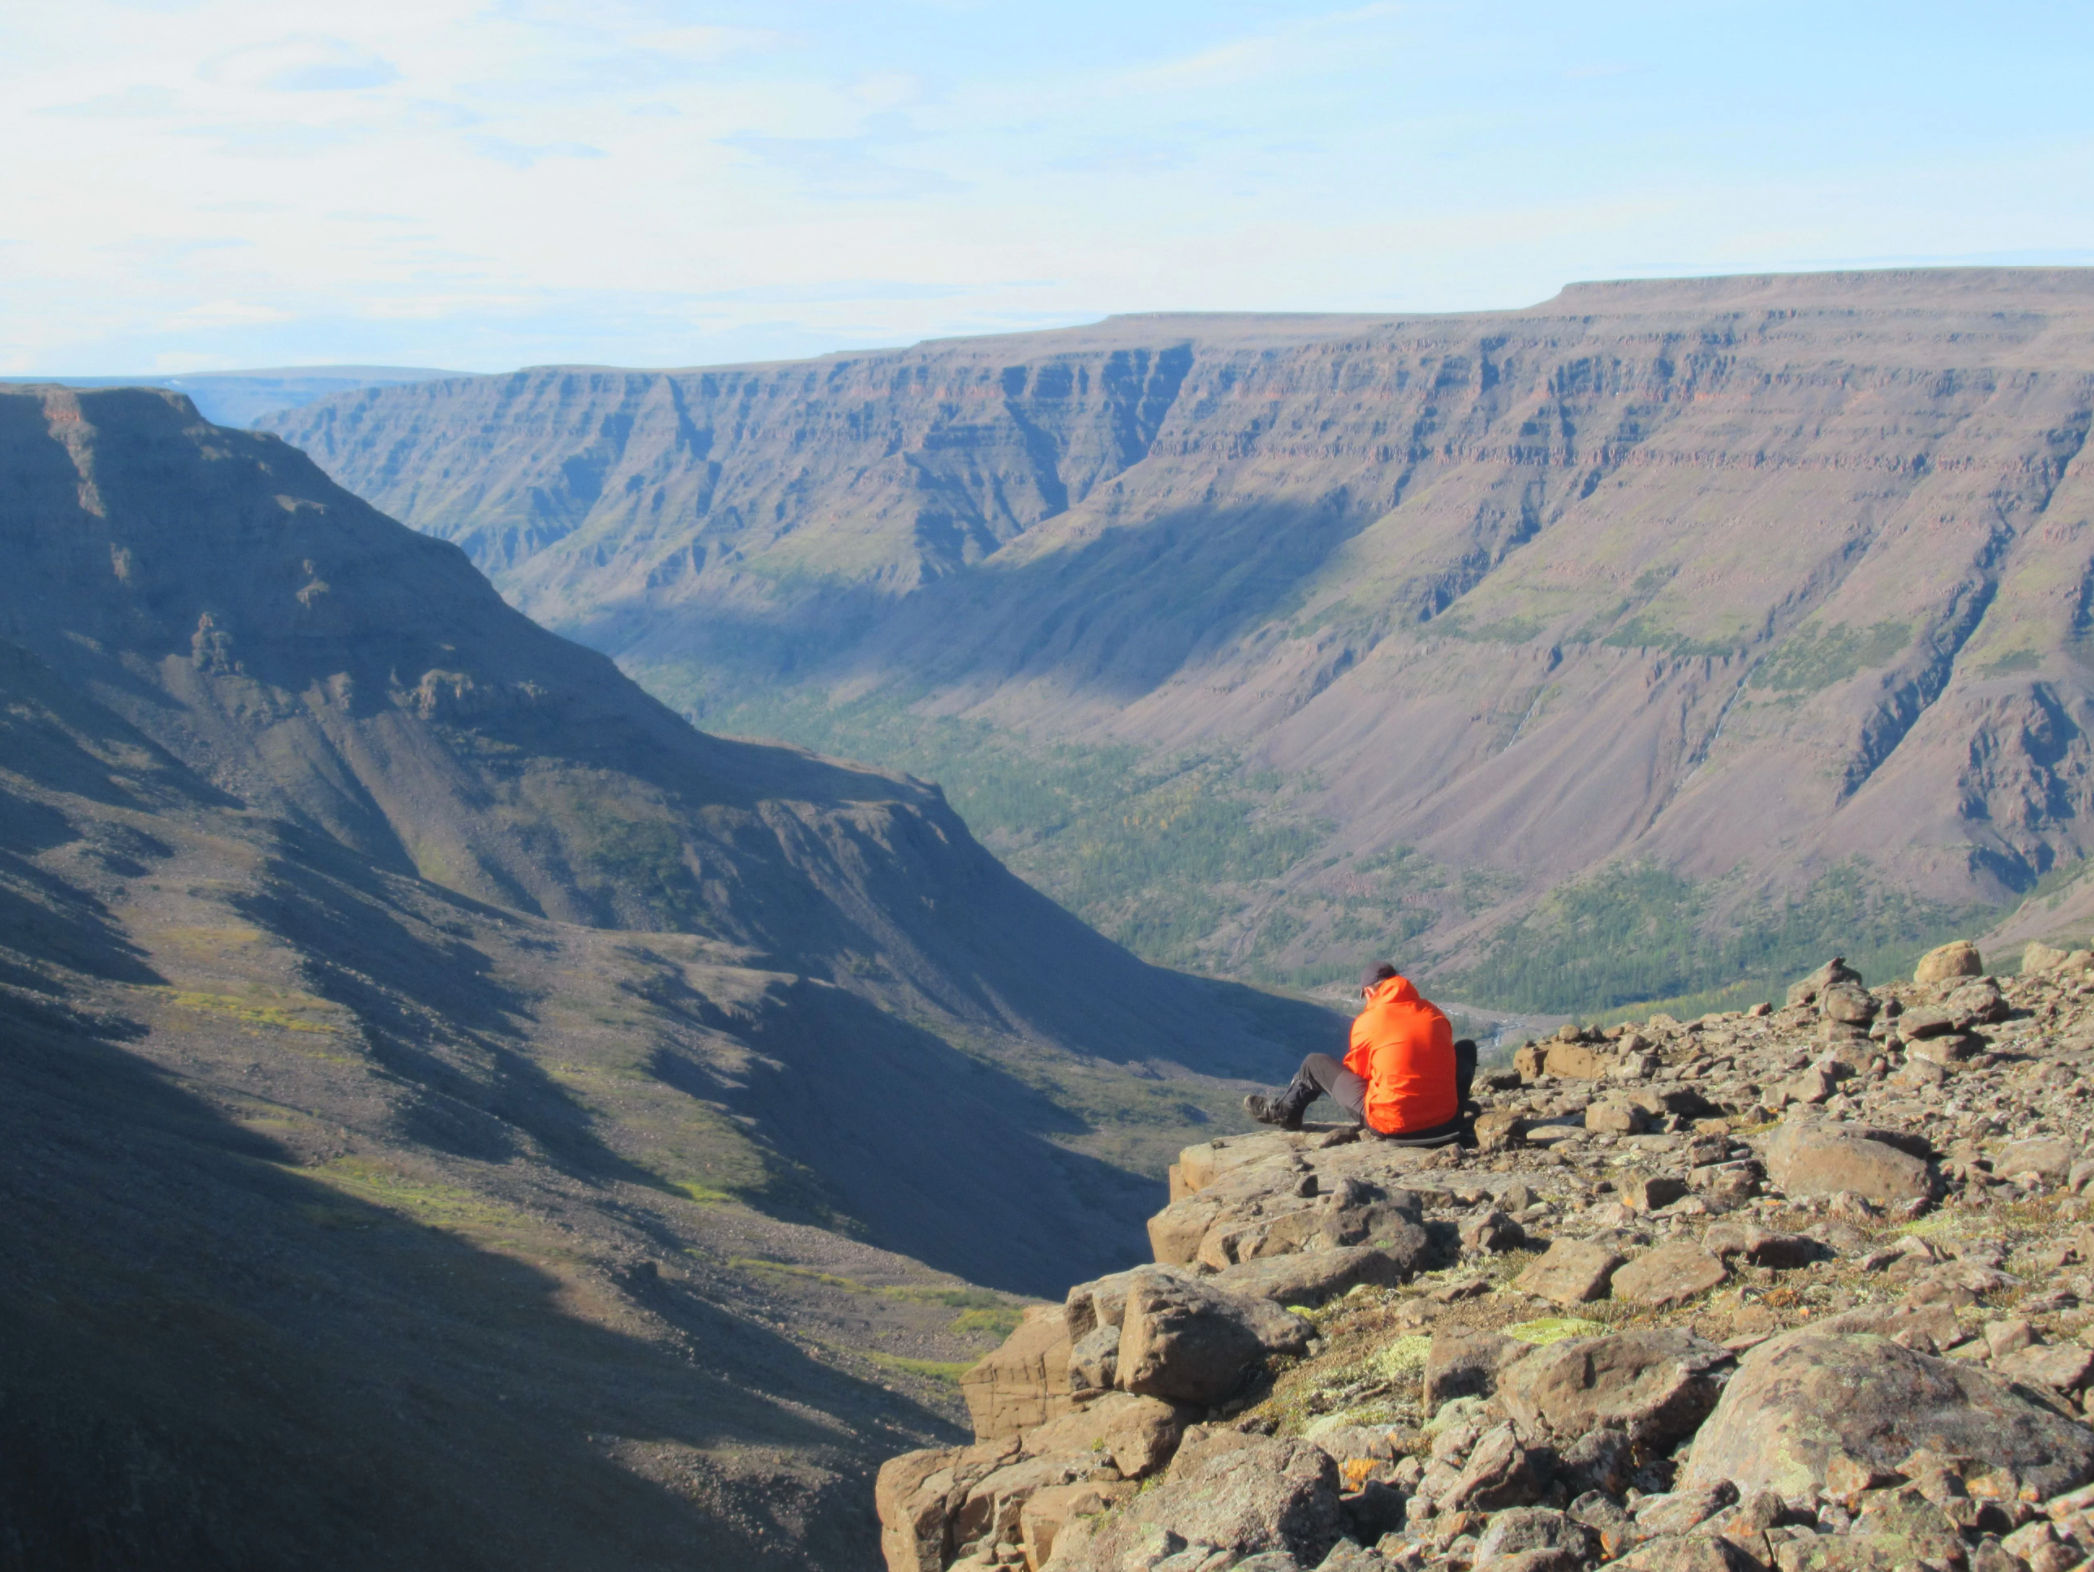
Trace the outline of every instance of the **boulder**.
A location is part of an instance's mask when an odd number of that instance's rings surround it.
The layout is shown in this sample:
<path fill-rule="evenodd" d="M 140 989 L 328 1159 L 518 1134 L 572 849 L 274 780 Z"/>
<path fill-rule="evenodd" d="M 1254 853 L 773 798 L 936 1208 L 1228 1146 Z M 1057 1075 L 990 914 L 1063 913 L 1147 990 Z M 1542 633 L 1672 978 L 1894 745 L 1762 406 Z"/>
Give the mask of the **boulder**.
<path fill-rule="evenodd" d="M 1642 1448 L 1666 1448 L 1692 1434 L 1717 1404 L 1721 1378 L 1732 1357 L 1727 1350 L 1679 1327 L 1568 1340 L 1544 1347 L 1507 1367 L 1498 1378 L 1498 1402 L 1526 1430 L 1570 1439 L 1602 1426 L 1620 1429 Z"/>
<path fill-rule="evenodd" d="M 1945 944 L 1927 952 L 1916 965 L 1913 980 L 1918 985 L 1930 985 L 1962 977 L 1975 977 L 1983 974 L 1982 958 L 1975 945 L 1965 939 Z"/>
<path fill-rule="evenodd" d="M 1753 1223 L 1719 1223 L 1708 1228 L 1702 1243 L 1704 1249 L 1724 1262 L 1741 1256 L 1752 1265 L 1778 1270 L 1790 1270 L 1806 1267 L 1826 1257 L 1829 1252 L 1821 1242 L 1808 1236 L 1771 1231 Z"/>
<path fill-rule="evenodd" d="M 1791 1499 L 1812 1497 L 1825 1483 L 1829 1464 L 1842 1456 L 1861 1468 L 1894 1469 L 1919 1448 L 1973 1460 L 2048 1498 L 2094 1477 L 2094 1429 L 2072 1422 L 1970 1362 L 1937 1358 L 1907 1349 L 1885 1337 L 1800 1329 L 1771 1339 L 1749 1353 L 1696 1437 L 1681 1479 L 1682 1486 L 1710 1485 L 1729 1479 L 1743 1492 L 1764 1488 Z"/>
<path fill-rule="evenodd" d="M 1072 1398 L 1078 1400 L 1091 1393 L 1111 1389 L 1115 1384 L 1119 1335 L 1117 1325 L 1096 1327 L 1072 1344 L 1066 1367 Z"/>
<path fill-rule="evenodd" d="M 1515 1287 L 1565 1307 L 1605 1298 L 1612 1275 L 1624 1260 L 1619 1254 L 1601 1243 L 1558 1237 L 1538 1260 L 1528 1266 L 1517 1279 Z"/>
<path fill-rule="evenodd" d="M 1253 1137 L 1248 1158 L 1218 1171 L 1212 1179 L 1151 1217 L 1147 1226 L 1154 1262 L 1171 1265 L 1193 1265 L 1206 1249 L 1210 1266 L 1298 1247 L 1314 1234 L 1321 1214 L 1316 1210 L 1317 1179 L 1297 1149 L 1284 1144 L 1258 1145 Z M 1188 1148 L 1180 1153 L 1180 1189 L 1188 1188 L 1187 1160 L 1201 1148 Z M 1276 1134 L 1263 1140 L 1279 1144 L 1294 1137 Z M 1241 1235 L 1233 1247 L 1223 1246 L 1222 1236 Z"/>
<path fill-rule="evenodd" d="M 1138 1394 L 1204 1405 L 1217 1403 L 1237 1389 L 1270 1353 L 1302 1351 L 1312 1335 L 1307 1323 L 1268 1302 L 1222 1291 L 1199 1282 L 1156 1274 L 1135 1273 L 1128 1289 L 1116 1364 L 1116 1383 L 1121 1389 Z"/>
<path fill-rule="evenodd" d="M 1995 1361 L 1996 1371 L 2010 1380 L 2049 1387 L 2061 1393 L 2070 1394 L 2087 1388 L 2094 1377 L 2094 1350 L 2074 1344 L 2027 1347 Z"/>
<path fill-rule="evenodd" d="M 875 1507 L 881 1527 L 881 1547 L 888 1572 L 943 1572 L 958 1548 L 952 1537 L 952 1520 L 978 1482 L 1019 1455 L 1016 1442 L 1009 1439 L 962 1448 L 929 1449 L 900 1454 L 880 1466 L 875 1483 Z"/>
<path fill-rule="evenodd" d="M 971 1488 L 949 1518 L 948 1537 L 955 1549 L 964 1554 L 984 1548 L 1018 1544 L 1022 1534 L 1021 1517 L 1023 1507 L 1042 1490 L 1090 1481 L 1105 1462 L 1102 1454 L 1085 1452 L 1020 1457 L 988 1473 Z"/>
<path fill-rule="evenodd" d="M 1217 1272 L 1237 1263 L 1296 1253 L 1309 1243 L 1321 1239 L 1324 1212 L 1313 1200 L 1297 1199 L 1260 1208 L 1255 1215 L 1243 1216 L 1230 1211 L 1219 1214 L 1204 1233 L 1194 1254 L 1196 1264 Z"/>
<path fill-rule="evenodd" d="M 1531 1345 L 1495 1332 L 1486 1331 L 1470 1333 L 1435 1332 L 1432 1337 L 1423 1375 L 1422 1409 L 1428 1415 L 1436 1413 L 1444 1403 L 1459 1397 L 1489 1397 L 1495 1392 L 1499 1374 L 1512 1363 L 1533 1351 Z"/>
<path fill-rule="evenodd" d="M 1365 1245 L 1314 1250 L 1253 1260 L 1226 1268 L 1209 1279 L 1213 1286 L 1234 1294 L 1267 1300 L 1283 1306 L 1318 1305 L 1359 1285 L 1390 1287 L 1403 1283 L 1430 1264 L 1434 1253 L 1424 1229 L 1409 1225 L 1391 1248 Z"/>
<path fill-rule="evenodd" d="M 2029 1174 L 2050 1183 L 2061 1183 L 2067 1179 L 2078 1154 L 2070 1143 L 2057 1138 L 2034 1138 L 2011 1143 L 1993 1160 L 1992 1171 L 2001 1177 L 2011 1179 Z"/>
<path fill-rule="evenodd" d="M 1588 1131 L 1621 1135 L 1640 1134 L 1651 1126 L 1650 1114 L 1624 1097 L 1609 1097 L 1594 1102 L 1585 1109 L 1584 1126 Z"/>
<path fill-rule="evenodd" d="M 1227 1200 L 1208 1191 L 1202 1191 L 1171 1203 L 1148 1219 L 1146 1226 L 1152 1259 L 1158 1264 L 1189 1266 L 1195 1261 L 1202 1241 L 1208 1231 L 1227 1208 Z"/>
<path fill-rule="evenodd" d="M 1659 1536 L 1644 1542 L 1609 1566 L 1619 1572 L 1755 1572 L 1759 1564 L 1727 1539 L 1705 1535 Z"/>
<path fill-rule="evenodd" d="M 1617 1061 L 1613 1052 L 1578 1042 L 1558 1041 L 1548 1045 L 1543 1063 L 1547 1074 L 1568 1079 L 1597 1080 L 1604 1078 Z"/>
<path fill-rule="evenodd" d="M 1476 1443 L 1461 1471 L 1438 1503 L 1443 1510 L 1492 1512 L 1510 1507 L 1530 1505 L 1544 1500 L 1549 1492 L 1550 1472 L 1546 1455 L 1522 1444 L 1511 1425 L 1498 1425 L 1484 1434 Z"/>
<path fill-rule="evenodd" d="M 1122 1323 L 1128 1289 L 1137 1276 L 1192 1276 L 1172 1266 L 1147 1264 L 1079 1284 L 1071 1288 L 1065 1298 L 1064 1313 L 1068 1334 L 1073 1342 L 1087 1338 L 1099 1328 L 1118 1329 Z"/>
<path fill-rule="evenodd" d="M 1951 1070 L 1973 1058 L 1983 1047 L 1982 1041 L 1973 1035 L 1953 1030 L 1945 1035 L 1931 1035 L 1907 1044 L 1910 1060 Z M 1905 1073 L 1913 1073 L 1913 1065 L 1909 1062 Z M 1938 1082 L 1940 1072 L 1934 1072 Z"/>
<path fill-rule="evenodd" d="M 1389 1251 L 1424 1254 L 1427 1239 L 1422 1229 L 1422 1199 L 1414 1192 L 1402 1189 L 1386 1190 L 1356 1178 L 1343 1178 L 1319 1201 L 1319 1230 L 1323 1244 L 1335 1247 L 1373 1245 Z"/>
<path fill-rule="evenodd" d="M 1967 1030 L 1975 1026 L 1996 1023 L 2006 1019 L 2012 1011 L 1997 983 L 1989 978 L 1978 978 L 1954 989 L 1943 1002 L 1943 1007 L 1951 1013 L 1959 1030 Z"/>
<path fill-rule="evenodd" d="M 1121 1392 L 1109 1392 L 1065 1415 L 1033 1429 L 1022 1438 L 1023 1451 L 1028 1457 L 1052 1454 L 1093 1454 L 1110 1459 L 1122 1477 L 1141 1480 L 1168 1464 L 1192 1415 L 1189 1411 L 1159 1399 Z"/>
<path fill-rule="evenodd" d="M 1786 995 L 1786 1004 L 1790 1007 L 1815 1004 L 1826 989 L 1841 983 L 1862 984 L 1861 975 L 1845 964 L 1843 957 L 1837 956 L 1807 977 L 1790 986 Z"/>
<path fill-rule="evenodd" d="M 1098 1515 L 1133 1493 L 1136 1488 L 1131 1482 L 1081 1482 L 1048 1488 L 1035 1492 L 1020 1510 L 1020 1542 L 1029 1572 L 1038 1572 L 1051 1556 L 1056 1541 L 1065 1525 L 1080 1517 Z"/>
<path fill-rule="evenodd" d="M 1767 1148 L 1767 1163 L 1774 1182 L 1791 1197 L 1852 1192 L 1882 1206 L 1930 1199 L 1935 1187 L 1926 1163 L 1876 1137 L 1826 1119 L 1785 1119 Z"/>
<path fill-rule="evenodd" d="M 1688 1193 L 1688 1184 L 1674 1176 L 1631 1172 L 1620 1177 L 1616 1183 L 1622 1204 L 1634 1212 L 1645 1213 L 1658 1211 L 1683 1198 Z"/>
<path fill-rule="evenodd" d="M 1700 1246 L 1689 1240 L 1676 1240 L 1663 1245 L 1629 1262 L 1615 1273 L 1611 1282 L 1612 1297 L 1632 1303 L 1662 1308 L 1681 1304 L 1722 1284 L 1729 1275 L 1721 1262 Z"/>
<path fill-rule="evenodd" d="M 1474 1130 L 1479 1149 L 1486 1152 L 1502 1151 L 1510 1147 L 1517 1141 L 1525 1125 L 1525 1117 L 1513 1109 L 1497 1107 L 1487 1109 L 1475 1120 Z"/>
<path fill-rule="evenodd" d="M 1020 1325 L 999 1348 L 979 1361 L 961 1376 L 961 1388 L 978 1442 L 1010 1436 L 1068 1411 L 1073 1404 L 1068 1374 L 1071 1343 L 1063 1307 L 1047 1306 L 1029 1310 Z"/>
<path fill-rule="evenodd" d="M 1775 1563 L 1780 1572 L 1904 1572 L 1910 1568 L 1963 1566 L 1966 1562 L 1966 1546 L 1955 1524 L 1942 1508 L 1909 1488 L 1873 1493 L 1850 1528 L 1839 1535 L 1805 1535 L 1783 1540 L 1776 1548 Z"/>
<path fill-rule="evenodd" d="M 1626 1431 L 1612 1426 L 1601 1426 L 1557 1447 L 1557 1477 L 1572 1500 L 1595 1490 L 1616 1497 L 1629 1487 L 1636 1461 L 1634 1444 Z"/>
<path fill-rule="evenodd" d="M 1737 1491 L 1727 1483 L 1716 1486 L 1675 1491 L 1643 1497 L 1634 1507 L 1634 1516 L 1639 1529 L 1653 1537 L 1687 1534 L 1711 1519 L 1738 1499 Z"/>
<path fill-rule="evenodd" d="M 1815 1105 L 1828 1101 L 1837 1091 L 1838 1078 L 1829 1065 L 1815 1064 L 1805 1068 L 1778 1087 L 1771 1101 L 1775 1106 L 1785 1106 L 1792 1103 Z"/>
<path fill-rule="evenodd" d="M 1140 1492 L 1110 1516 L 1079 1518 L 1062 1525 L 1051 1564 L 1056 1572 L 1118 1572 L 1126 1565 L 1150 1566 L 1163 1558 L 1143 1559 L 1152 1546 L 1204 1547 L 1225 1553 L 1220 1565 L 1238 1564 L 1263 1552 L 1281 1551 L 1314 1568 L 1343 1536 L 1345 1526 L 1335 1465 L 1323 1450 L 1301 1441 L 1244 1436 L 1240 1446 L 1201 1450 L 1178 1461 L 1160 1483 Z"/>
<path fill-rule="evenodd" d="M 2030 976 L 2060 968 L 2068 960 L 2068 951 L 2050 946 L 2038 941 L 2030 941 L 2024 948 L 2021 965 L 2021 975 Z"/>
<path fill-rule="evenodd" d="M 1517 1507 L 1497 1513 L 1477 1543 L 1473 1565 L 1477 1569 L 1503 1564 L 1508 1558 L 1538 1551 L 1570 1551 L 1575 1563 L 1582 1563 L 1591 1552 L 1594 1535 L 1587 1527 L 1560 1510 L 1544 1507 Z"/>
<path fill-rule="evenodd" d="M 1955 1016 L 1950 1010 L 1937 1006 L 1913 1006 L 1902 1013 L 1896 1020 L 1898 1034 L 1909 1042 L 1950 1034 L 1959 1030 Z"/>
<path fill-rule="evenodd" d="M 1181 1149 L 1176 1165 L 1179 1185 L 1188 1196 L 1203 1190 L 1242 1169 L 1269 1163 L 1285 1167 L 1296 1160 L 1300 1150 L 1314 1141 L 1303 1133 L 1264 1130 L 1213 1139 Z"/>
<path fill-rule="evenodd" d="M 1877 1001 L 1859 982 L 1842 980 L 1824 989 L 1817 999 L 1821 1017 L 1830 1021 L 1852 1025 L 1865 1026 L 1872 1022 L 1879 1008 Z"/>
<path fill-rule="evenodd" d="M 1460 1248 L 1471 1254 L 1500 1254 L 1519 1248 L 1527 1242 L 1527 1237 L 1521 1225 L 1501 1211 L 1493 1209 L 1466 1221 L 1459 1228 Z"/>

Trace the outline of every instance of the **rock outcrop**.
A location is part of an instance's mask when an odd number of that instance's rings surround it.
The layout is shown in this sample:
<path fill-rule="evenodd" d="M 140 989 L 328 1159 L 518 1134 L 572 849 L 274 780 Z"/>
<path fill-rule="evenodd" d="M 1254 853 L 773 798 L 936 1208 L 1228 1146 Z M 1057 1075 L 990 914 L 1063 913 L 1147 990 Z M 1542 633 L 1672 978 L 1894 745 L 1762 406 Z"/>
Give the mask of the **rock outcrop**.
<path fill-rule="evenodd" d="M 1405 1149 L 1335 1126 L 1225 1138 L 1185 1149 L 1150 1233 L 1159 1262 L 1077 1286 L 1061 1307 L 1044 1307 L 968 1380 L 1002 1394 L 998 1415 L 1069 1406 L 1044 1424 L 890 1462 L 880 1492 L 891 1572 L 1023 1566 L 1057 1572 L 1459 1568 L 1567 1572 L 1604 1564 L 1662 1572 L 1775 1572 L 1927 1566 L 1962 1572 L 2064 1572 L 2094 1554 L 2094 1082 L 2094 979 L 2056 962 L 2009 981 L 1972 974 L 1953 948 L 1913 981 L 1874 988 L 1838 961 L 1791 989 L 1786 1007 L 1567 1034 L 1486 1077 L 1494 1090 L 1477 1148 Z M 1926 1055 L 1938 1015 L 1970 1042 L 1952 1062 Z M 1600 1105 L 1635 1107 L 1640 1120 L 1593 1120 Z M 1040 1365 L 1066 1339 L 1066 1376 Z"/>

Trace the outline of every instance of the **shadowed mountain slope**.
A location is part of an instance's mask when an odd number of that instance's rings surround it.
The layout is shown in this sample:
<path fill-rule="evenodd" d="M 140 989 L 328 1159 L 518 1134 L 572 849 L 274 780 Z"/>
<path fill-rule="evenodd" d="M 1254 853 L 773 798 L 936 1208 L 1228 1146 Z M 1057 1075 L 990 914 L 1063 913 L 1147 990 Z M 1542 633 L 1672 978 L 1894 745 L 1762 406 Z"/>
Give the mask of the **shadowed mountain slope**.
<path fill-rule="evenodd" d="M 921 783 L 694 732 L 594 655 L 543 632 L 503 604 L 455 548 L 415 535 L 342 492 L 282 442 L 211 427 L 173 394 L 44 390 L 0 396 L 0 1255 L 18 1290 L 0 1312 L 0 1566 L 870 1566 L 870 1466 L 897 1446 L 950 1433 L 953 1370 L 999 1338 L 1023 1293 L 1128 1259 L 1159 1194 L 1154 1159 L 1241 1090 L 1214 1073 L 1270 1069 L 1334 1026 L 1321 1012 L 1142 966 L 1009 875 Z"/>
<path fill-rule="evenodd" d="M 507 606 L 454 547 L 407 532 L 329 482 L 303 455 L 273 439 L 206 426 L 180 398 L 140 391 L 81 394 L 0 397 L 0 457 L 10 488 L 0 539 L 14 573 L 0 589 L 0 630 L 251 808 L 311 827 L 384 868 L 524 912 L 589 925 L 695 933 L 875 1000 L 935 1009 L 985 1031 L 1017 1033 L 1125 1061 L 1173 1060 L 1224 1073 L 1250 1070 L 1265 1046 L 1252 1013 L 1275 1006 L 1143 966 L 1034 894 L 977 846 L 934 786 L 797 752 L 701 735 L 594 654 L 546 632 Z"/>
<path fill-rule="evenodd" d="M 959 728 L 977 724 L 1035 766 L 1054 748 L 1126 749 L 1159 780 L 1190 759 L 1285 787 L 1249 794 L 1250 819 L 1300 831 L 1279 871 L 1246 860 L 1216 911 L 1182 914 L 1198 930 L 1147 948 L 1217 968 L 1301 977 L 1343 962 L 1372 933 L 1403 936 L 1452 966 L 1488 955 L 1509 922 L 1568 935 L 1581 891 L 1643 869 L 1672 880 L 1666 919 L 1706 938 L 1844 901 L 1838 932 L 1914 937 L 1932 921 L 2013 895 L 2087 849 L 2090 591 L 2094 561 L 2084 443 L 2094 419 L 2094 273 L 1964 270 L 1578 285 L 1527 311 L 1403 319 L 1158 317 L 779 366 L 652 374 L 557 368 L 344 395 L 272 422 L 350 488 L 472 551 L 519 606 L 606 651 L 708 724 L 769 727 L 906 761 L 960 759 Z M 1088 899 L 1080 852 L 1013 832 L 991 843 L 1110 931 L 1133 933 L 1169 881 Z M 1390 858 L 1412 869 L 1392 894 Z"/>

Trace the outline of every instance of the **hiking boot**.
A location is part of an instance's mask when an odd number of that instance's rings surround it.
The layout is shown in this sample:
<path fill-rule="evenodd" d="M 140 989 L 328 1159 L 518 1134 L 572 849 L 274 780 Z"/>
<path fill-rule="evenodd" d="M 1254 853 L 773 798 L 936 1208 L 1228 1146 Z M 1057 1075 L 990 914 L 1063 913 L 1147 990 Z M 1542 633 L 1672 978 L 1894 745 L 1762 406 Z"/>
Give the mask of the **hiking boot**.
<path fill-rule="evenodd" d="M 1298 1078 L 1277 1095 L 1249 1094 L 1243 1100 L 1244 1110 L 1254 1121 L 1292 1131 L 1301 1129 L 1305 1110 L 1315 1099 L 1319 1090 L 1313 1082 Z"/>

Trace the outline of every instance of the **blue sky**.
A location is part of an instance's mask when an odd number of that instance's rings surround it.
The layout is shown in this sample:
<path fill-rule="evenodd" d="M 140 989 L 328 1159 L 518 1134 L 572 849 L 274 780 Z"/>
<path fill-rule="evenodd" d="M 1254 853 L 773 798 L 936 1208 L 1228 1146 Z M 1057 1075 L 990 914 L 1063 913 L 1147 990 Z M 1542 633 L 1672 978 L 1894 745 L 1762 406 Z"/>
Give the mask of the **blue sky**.
<path fill-rule="evenodd" d="M 14 155 L 0 165 L 0 374 L 152 372 L 342 362 L 490 369 L 556 361 L 680 366 L 1053 325 L 1148 309 L 1432 311 L 1527 305 L 1573 279 L 1857 266 L 2094 262 L 2094 6 L 2021 4 L 1320 4 L 1253 1 L 772 0 L 764 5 L 673 0 L 69 0 L 0 8 L 0 122 Z"/>

